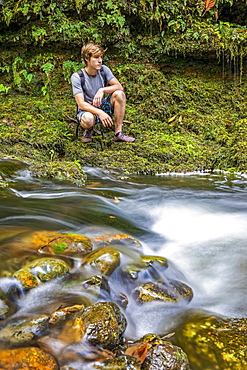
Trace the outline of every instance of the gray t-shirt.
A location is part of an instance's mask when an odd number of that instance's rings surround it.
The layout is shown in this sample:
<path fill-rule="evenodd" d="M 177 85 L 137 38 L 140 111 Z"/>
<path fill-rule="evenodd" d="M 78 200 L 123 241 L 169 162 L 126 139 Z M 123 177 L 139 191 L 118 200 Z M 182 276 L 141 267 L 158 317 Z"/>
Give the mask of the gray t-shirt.
<path fill-rule="evenodd" d="M 82 69 L 85 79 L 85 87 L 84 91 L 81 85 L 81 79 L 78 73 L 76 71 L 71 77 L 71 79 L 73 95 L 80 94 L 78 93 L 83 93 L 84 95 L 84 100 L 89 103 L 91 104 L 93 103 L 93 99 L 95 95 L 99 89 L 100 88 L 104 87 L 104 82 L 103 77 L 102 77 L 100 72 L 98 71 L 97 75 L 93 76 L 88 74 L 85 70 L 86 69 Z M 107 66 L 103 65 L 102 66 L 107 82 L 108 82 L 113 78 L 115 77 L 111 71 Z"/>

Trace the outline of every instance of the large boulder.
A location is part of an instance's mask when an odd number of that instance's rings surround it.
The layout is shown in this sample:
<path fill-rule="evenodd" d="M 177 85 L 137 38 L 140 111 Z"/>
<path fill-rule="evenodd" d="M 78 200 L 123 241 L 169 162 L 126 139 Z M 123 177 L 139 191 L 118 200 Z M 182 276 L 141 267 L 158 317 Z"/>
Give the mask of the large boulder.
<path fill-rule="evenodd" d="M 247 351 L 247 343 L 246 339 L 247 335 L 247 319 L 233 318 L 222 318 L 201 313 L 192 313 L 191 317 L 185 321 L 185 322 L 176 332 L 175 343 L 182 347 L 187 354 L 193 370 L 210 369 L 239 370 L 243 370 L 247 369 L 247 359 L 246 355 Z"/>

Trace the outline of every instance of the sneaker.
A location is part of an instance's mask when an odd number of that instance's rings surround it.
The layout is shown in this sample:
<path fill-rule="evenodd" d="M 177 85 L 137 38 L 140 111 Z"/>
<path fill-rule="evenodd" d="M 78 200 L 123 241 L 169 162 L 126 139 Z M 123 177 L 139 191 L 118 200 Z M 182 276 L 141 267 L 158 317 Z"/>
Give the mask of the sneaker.
<path fill-rule="evenodd" d="M 89 129 L 88 131 L 86 128 L 83 134 L 82 139 L 81 138 L 82 143 L 88 143 L 92 142 L 93 130 L 94 129 Z"/>
<path fill-rule="evenodd" d="M 130 136 L 128 136 L 122 132 L 121 131 L 114 136 L 114 141 L 117 142 L 134 142 L 135 140 L 135 138 Z"/>

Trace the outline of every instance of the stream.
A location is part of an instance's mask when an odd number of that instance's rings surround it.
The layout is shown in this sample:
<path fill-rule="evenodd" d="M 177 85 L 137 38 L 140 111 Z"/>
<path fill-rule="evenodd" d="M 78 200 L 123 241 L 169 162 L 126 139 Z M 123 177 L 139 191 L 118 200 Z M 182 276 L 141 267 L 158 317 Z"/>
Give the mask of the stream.
<path fill-rule="evenodd" d="M 74 186 L 67 182 L 53 181 L 34 178 L 25 164 L 9 160 L 0 160 L 0 173 L 10 185 L 0 190 L 0 256 L 1 262 L 5 257 L 1 250 L 7 230 L 23 228 L 33 231 L 40 230 L 49 230 L 85 234 L 88 238 L 108 234 L 128 234 L 139 240 L 146 255 L 161 256 L 167 258 L 169 266 L 168 273 L 170 277 L 183 281 L 193 289 L 194 297 L 188 305 L 181 304 L 177 307 L 160 305 L 138 308 L 132 305 L 125 310 L 128 320 L 126 336 L 135 340 L 150 332 L 160 334 L 169 332 L 180 323 L 181 318 L 188 309 L 202 310 L 229 317 L 247 317 L 247 296 L 246 291 L 247 269 L 247 257 L 245 253 L 247 241 L 247 177 L 243 175 L 233 175 L 225 173 L 209 173 L 167 174 L 156 176 L 144 176 L 124 175 L 117 172 L 91 168 L 83 168 L 87 175 L 86 186 L 81 188 Z M 32 295 L 32 301 L 23 298 L 21 312 L 39 311 L 40 302 L 49 300 L 50 289 L 44 284 L 39 296 Z M 10 252 L 15 258 L 15 250 Z M 0 262 L 1 270 L 5 266 Z M 127 256 L 132 251 L 126 251 Z"/>

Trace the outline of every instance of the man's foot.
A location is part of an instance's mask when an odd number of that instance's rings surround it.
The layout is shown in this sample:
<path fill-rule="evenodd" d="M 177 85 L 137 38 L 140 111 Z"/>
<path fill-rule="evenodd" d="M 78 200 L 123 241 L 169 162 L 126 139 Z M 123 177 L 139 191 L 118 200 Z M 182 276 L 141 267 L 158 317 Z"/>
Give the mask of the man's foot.
<path fill-rule="evenodd" d="M 122 132 L 121 131 L 119 132 L 116 134 L 115 133 L 114 140 L 116 142 L 134 142 L 135 140 L 135 138 L 130 136 L 128 136 Z"/>
<path fill-rule="evenodd" d="M 82 139 L 81 138 L 82 143 L 88 143 L 92 142 L 93 130 L 94 129 L 89 129 L 88 131 L 86 128 L 83 134 Z"/>

